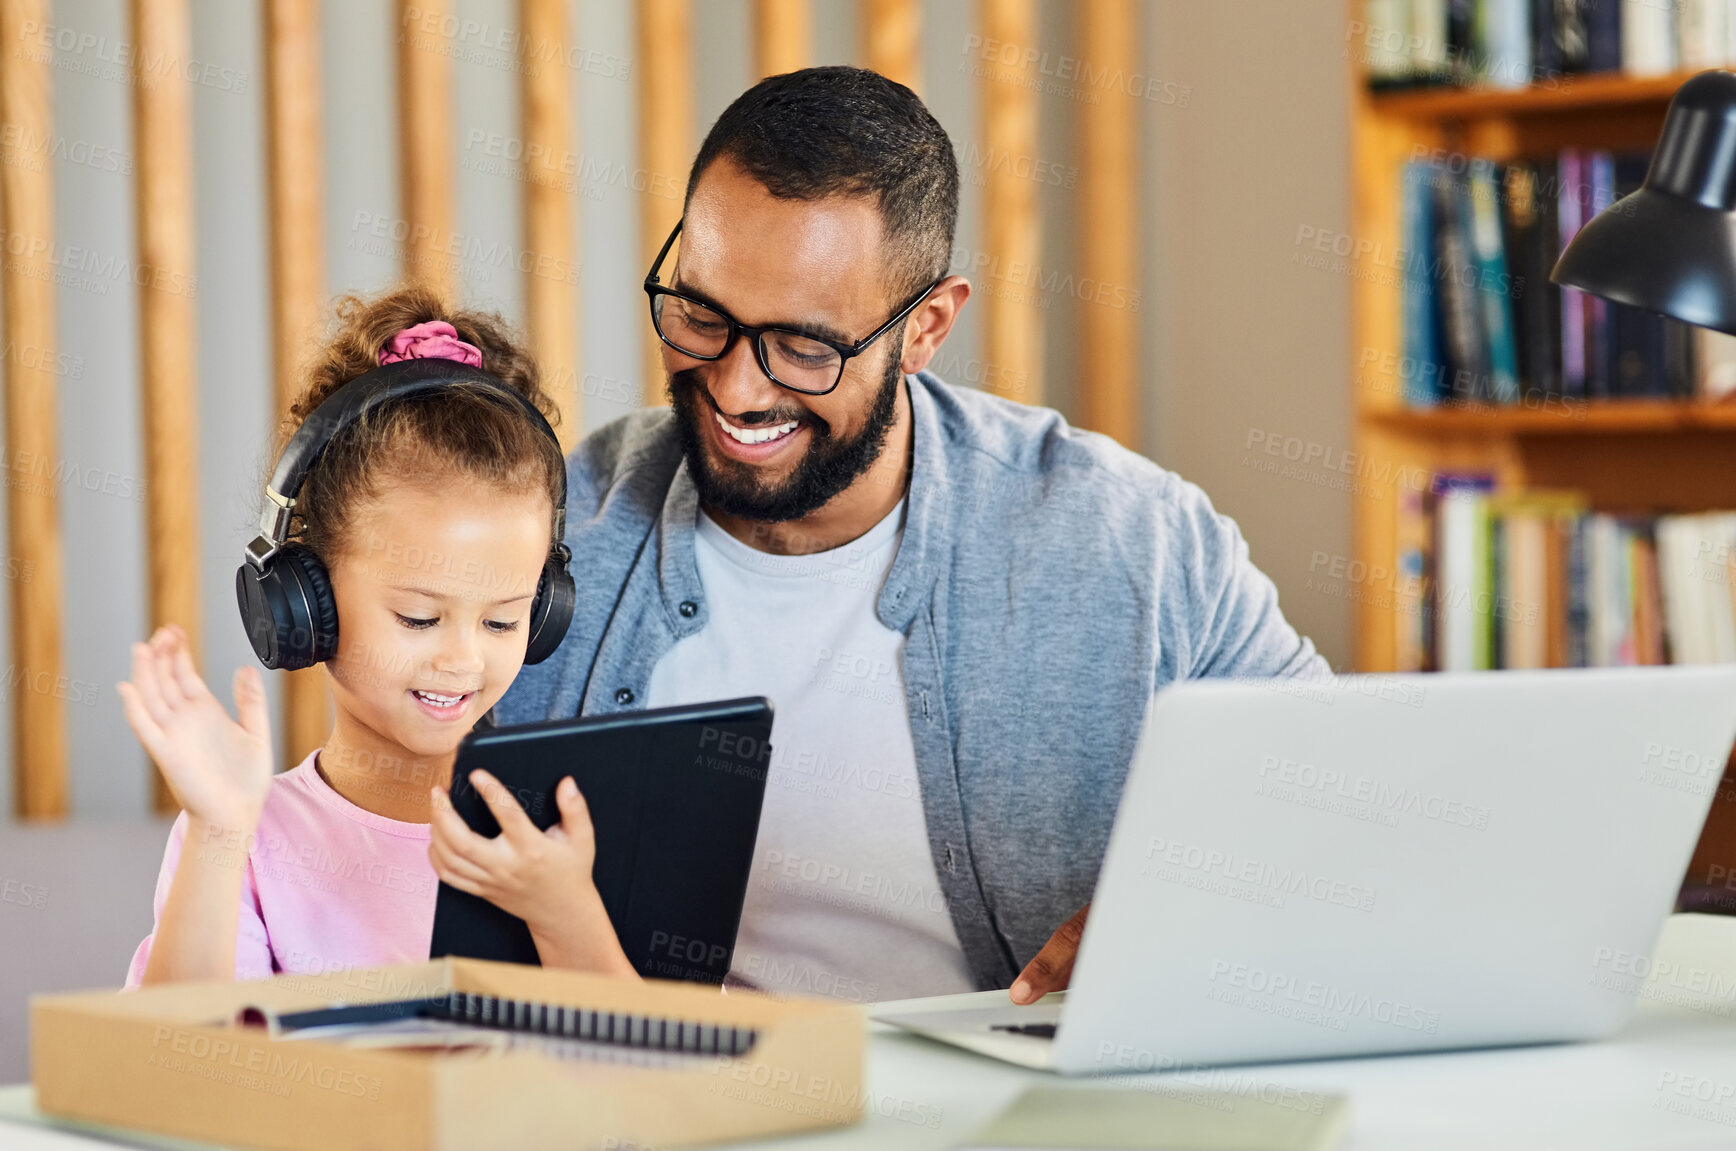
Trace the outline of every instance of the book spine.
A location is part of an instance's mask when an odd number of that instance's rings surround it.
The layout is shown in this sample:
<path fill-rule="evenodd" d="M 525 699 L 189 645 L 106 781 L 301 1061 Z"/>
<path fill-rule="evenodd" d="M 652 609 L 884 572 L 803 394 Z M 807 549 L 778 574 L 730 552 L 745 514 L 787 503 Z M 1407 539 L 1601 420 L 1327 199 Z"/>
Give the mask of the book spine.
<path fill-rule="evenodd" d="M 1427 84 L 1445 83 L 1450 80 L 1448 45 L 1448 15 L 1447 0 L 1411 0 L 1411 30 L 1409 60 L 1409 72 L 1414 83 Z"/>
<path fill-rule="evenodd" d="M 1585 362 L 1585 316 L 1584 293 L 1577 289 L 1562 287 L 1560 291 L 1560 337 L 1562 394 L 1572 398 L 1582 398 L 1585 394 L 1586 367 Z M 1564 149 L 1560 155 L 1557 203 L 1560 244 L 1564 250 L 1583 224 L 1583 206 L 1587 196 L 1581 153 L 1574 149 Z"/>
<path fill-rule="evenodd" d="M 1532 352 L 1533 387 L 1545 396 L 1563 396 L 1561 349 L 1561 288 L 1549 280 L 1549 274 L 1560 253 L 1559 197 L 1560 173 L 1557 159 L 1545 159 L 1536 165 L 1537 209 L 1537 227 L 1528 280 L 1533 289 L 1529 296 L 1531 315 L 1529 326 Z"/>
<path fill-rule="evenodd" d="M 1728 0 L 1677 0 L 1677 58 L 1681 69 L 1695 71 L 1718 67 L 1726 62 L 1727 25 L 1729 12 Z"/>
<path fill-rule="evenodd" d="M 1365 25 L 1361 38 L 1361 48 L 1364 53 L 1366 76 L 1371 87 L 1384 88 L 1401 85 L 1409 81 L 1410 63 L 1409 52 L 1411 0 L 1366 0 L 1364 11 Z"/>
<path fill-rule="evenodd" d="M 1589 542 L 1590 516 L 1581 515 L 1573 518 L 1565 529 L 1567 560 L 1566 582 L 1567 590 L 1566 628 L 1567 658 L 1566 665 L 1570 667 L 1592 667 L 1590 647 L 1591 635 L 1590 597 L 1592 593 L 1590 573 Z"/>
<path fill-rule="evenodd" d="M 1480 10 L 1485 32 L 1484 52 L 1486 83 L 1501 89 L 1521 89 L 1530 85 L 1532 78 L 1531 14 L 1529 0 L 1484 0 Z"/>
<path fill-rule="evenodd" d="M 1434 225 L 1433 166 L 1418 160 L 1404 165 L 1401 210 L 1405 252 L 1402 283 L 1402 313 L 1404 354 L 1400 364 L 1404 402 L 1413 408 L 1434 407 L 1440 398 L 1439 382 L 1442 372 L 1439 335 L 1436 320 L 1435 281 L 1431 273 Z"/>
<path fill-rule="evenodd" d="M 1624 0 L 1621 16 L 1622 69 L 1633 76 L 1665 75 L 1675 69 L 1676 26 L 1674 5 L 1653 0 Z"/>
<path fill-rule="evenodd" d="M 1609 318 L 1609 302 L 1600 296 L 1581 291 L 1580 300 L 1584 310 L 1584 395 L 1588 398 L 1608 398 L 1611 394 L 1611 368 L 1613 335 Z M 1613 157 L 1607 152 L 1597 151 L 1581 155 L 1588 198 L 1580 224 L 1582 228 L 1613 203 L 1614 175 Z"/>
<path fill-rule="evenodd" d="M 1620 0 L 1587 0 L 1584 15 L 1587 40 L 1587 56 L 1585 70 L 1589 72 L 1602 72 L 1620 70 L 1622 63 L 1622 8 Z"/>
<path fill-rule="evenodd" d="M 1437 260 L 1435 281 L 1438 299 L 1438 314 L 1450 375 L 1446 391 L 1455 402 L 1471 402 L 1488 398 L 1487 342 L 1475 286 L 1478 277 L 1469 234 L 1471 209 L 1468 179 L 1443 174 L 1435 183 Z"/>
<path fill-rule="evenodd" d="M 1476 293 L 1481 306 L 1481 331 L 1486 335 L 1489 398 L 1497 403 L 1510 404 L 1519 400 L 1518 368 L 1513 335 L 1513 289 L 1503 245 L 1498 192 L 1493 165 L 1487 161 L 1473 161 L 1469 187 L 1471 208 L 1469 230 L 1478 270 Z"/>

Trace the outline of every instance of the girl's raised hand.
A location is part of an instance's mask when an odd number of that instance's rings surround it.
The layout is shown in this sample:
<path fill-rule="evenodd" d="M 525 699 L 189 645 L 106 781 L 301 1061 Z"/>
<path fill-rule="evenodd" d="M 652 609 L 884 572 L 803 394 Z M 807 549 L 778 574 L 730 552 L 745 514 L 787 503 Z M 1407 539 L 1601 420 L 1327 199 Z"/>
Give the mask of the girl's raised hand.
<path fill-rule="evenodd" d="M 164 773 L 174 793 L 190 816 L 213 826 L 250 833 L 256 826 L 273 774 L 268 710 L 260 674 L 252 666 L 237 670 L 232 687 L 240 723 L 235 722 L 194 670 L 184 630 L 171 624 L 132 648 L 132 681 L 117 684 L 130 726 Z"/>

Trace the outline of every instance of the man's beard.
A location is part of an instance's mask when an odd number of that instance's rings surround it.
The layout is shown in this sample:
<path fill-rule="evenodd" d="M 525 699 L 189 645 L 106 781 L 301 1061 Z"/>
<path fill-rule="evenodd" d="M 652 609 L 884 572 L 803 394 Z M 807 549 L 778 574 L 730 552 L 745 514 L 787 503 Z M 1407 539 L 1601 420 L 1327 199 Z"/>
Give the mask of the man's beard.
<path fill-rule="evenodd" d="M 776 484 L 765 484 L 752 467 L 731 459 L 714 459 L 704 446 L 701 420 L 714 420 L 715 405 L 693 368 L 669 375 L 668 392 L 686 459 L 702 504 L 730 516 L 772 524 L 799 519 L 821 508 L 865 473 L 879 459 L 896 418 L 898 388 L 902 379 L 899 358 L 889 355 L 886 371 L 863 430 L 849 440 L 834 440 L 830 425 L 803 408 L 781 407 L 734 417 L 743 426 L 771 426 L 797 419 L 810 430 L 811 444 L 788 477 Z M 887 335 L 896 347 L 902 332 Z"/>

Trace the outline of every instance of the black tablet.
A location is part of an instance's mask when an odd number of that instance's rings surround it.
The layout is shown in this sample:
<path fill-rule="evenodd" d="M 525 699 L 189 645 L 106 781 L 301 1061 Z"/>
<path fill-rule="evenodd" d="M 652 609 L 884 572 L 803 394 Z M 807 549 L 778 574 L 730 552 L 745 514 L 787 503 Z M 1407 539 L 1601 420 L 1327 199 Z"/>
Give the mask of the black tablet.
<path fill-rule="evenodd" d="M 479 834 L 495 837 L 501 829 L 467 775 L 484 768 L 514 792 L 535 826 L 546 830 L 560 818 L 553 789 L 570 774 L 587 802 L 595 830 L 594 882 L 628 959 L 643 976 L 720 984 L 729 969 L 750 874 L 769 759 L 773 711 L 767 699 L 756 698 L 479 730 L 466 737 L 458 749 L 450 792 L 457 813 Z M 440 883 L 429 957 L 453 955 L 535 964 L 539 957 L 526 923 L 487 901 Z"/>

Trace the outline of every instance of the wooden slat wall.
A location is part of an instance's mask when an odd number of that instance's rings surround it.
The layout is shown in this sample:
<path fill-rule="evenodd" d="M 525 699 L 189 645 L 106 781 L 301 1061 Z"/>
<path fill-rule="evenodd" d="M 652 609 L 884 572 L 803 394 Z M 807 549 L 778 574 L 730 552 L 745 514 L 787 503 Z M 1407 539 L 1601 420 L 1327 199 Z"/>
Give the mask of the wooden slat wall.
<path fill-rule="evenodd" d="M 646 189 L 641 198 L 642 267 L 647 270 L 659 247 L 681 216 L 686 175 L 693 156 L 692 20 L 689 0 L 638 0 L 636 36 L 639 68 L 639 166 L 646 172 Z M 647 357 L 643 374 L 643 400 L 647 405 L 664 402 L 660 346 L 647 311 L 644 315 Z"/>
<path fill-rule="evenodd" d="M 1106 92 L 1100 103 L 1078 102 L 1076 117 L 1080 174 L 1076 245 L 1078 255 L 1077 282 L 1111 286 L 1100 298 L 1111 302 L 1124 297 L 1115 287 L 1131 292 L 1137 281 L 1138 224 L 1136 205 L 1137 138 L 1134 97 L 1118 91 Z M 1109 435 L 1136 451 L 1140 445 L 1136 358 L 1137 329 L 1134 312 L 1099 300 L 1097 291 L 1081 291 L 1077 309 L 1078 415 L 1081 425 Z M 1077 56 L 1111 75 L 1136 73 L 1137 16 L 1133 0 L 1080 0 L 1075 10 L 1077 25 Z"/>
<path fill-rule="evenodd" d="M 196 281 L 191 88 L 179 69 L 144 70 L 145 61 L 193 59 L 188 0 L 131 0 L 131 33 L 138 59 L 132 90 L 136 164 L 135 197 L 139 260 L 140 371 L 146 488 L 151 498 L 145 503 L 150 628 L 175 623 L 187 632 L 196 662 L 202 649 L 199 581 L 196 400 L 197 357 L 195 301 L 186 288 Z M 152 770 L 152 804 L 161 813 L 179 809 L 160 771 Z"/>
<path fill-rule="evenodd" d="M 264 4 L 268 187 L 270 228 L 271 294 L 275 412 L 282 418 L 302 385 L 303 359 L 323 328 L 326 296 L 324 257 L 323 158 L 319 38 L 319 0 L 267 0 Z M 330 729 L 330 699 L 323 669 L 316 667 L 284 674 L 283 766 L 293 766 L 325 741 Z"/>
<path fill-rule="evenodd" d="M 755 0 L 754 11 L 755 74 L 757 79 L 797 70 L 809 66 L 812 61 L 812 26 L 809 0 Z"/>
<path fill-rule="evenodd" d="M 1041 238 L 1037 183 L 1018 174 L 1020 163 L 992 163 L 985 174 L 981 245 L 990 262 L 976 286 L 982 297 L 986 389 L 1030 404 L 1043 402 L 1043 311 L 1035 304 L 1038 288 L 1034 273 L 1040 262 Z M 1015 63 L 984 60 L 980 94 L 982 148 L 986 155 L 1016 158 L 1037 156 L 1037 96 L 1031 64 L 1026 61 L 1026 50 L 1036 44 L 1035 0 L 977 0 L 982 42 L 1007 45 Z"/>
<path fill-rule="evenodd" d="M 432 285 L 455 301 L 461 288 L 456 275 L 457 261 L 437 249 L 449 244 L 456 222 L 453 128 L 453 89 L 451 57 L 440 49 L 439 32 L 420 31 L 424 28 L 440 29 L 457 6 L 450 0 L 400 0 L 397 6 L 398 116 L 400 169 L 400 203 L 410 234 L 405 246 L 405 277 Z"/>
<path fill-rule="evenodd" d="M 572 196 L 560 185 L 561 159 L 572 152 L 571 74 L 547 53 L 521 70 L 522 132 L 530 177 L 524 184 L 524 246 L 529 258 L 525 289 L 527 327 L 544 383 L 553 393 L 561 411 L 557 430 L 564 449 L 571 450 L 582 433 L 574 287 L 565 272 L 576 263 Z M 568 44 L 565 0 L 519 0 L 521 43 L 531 47 Z M 550 159 L 532 162 L 531 154 Z"/>
<path fill-rule="evenodd" d="M 920 22 L 921 9 L 918 0 L 858 0 L 865 66 L 916 91 L 921 91 Z"/>
<path fill-rule="evenodd" d="M 9 238 L 4 264 L 0 340 L 7 352 L 3 363 L 8 506 L 7 551 L 19 574 L 9 581 L 12 634 L 7 679 L 11 688 L 14 812 L 25 819 L 57 819 L 68 814 L 66 719 L 62 701 L 50 687 L 62 673 L 63 558 L 56 481 L 59 448 L 57 435 L 55 280 L 48 254 L 53 235 L 52 162 L 44 155 L 23 155 L 33 141 L 48 140 L 51 130 L 50 50 L 23 33 L 26 28 L 41 28 L 50 20 L 47 0 L 0 0 L 0 123 L 7 125 L 0 146 L 21 154 L 0 156 L 0 224 Z"/>

